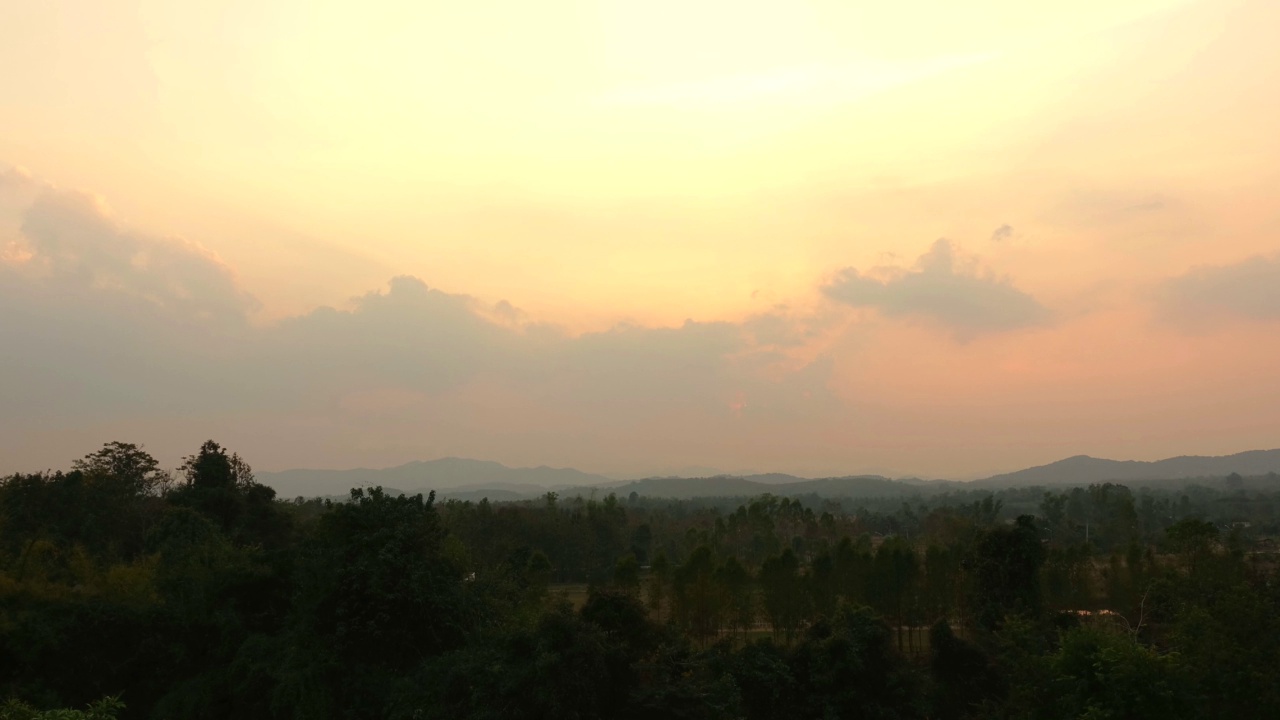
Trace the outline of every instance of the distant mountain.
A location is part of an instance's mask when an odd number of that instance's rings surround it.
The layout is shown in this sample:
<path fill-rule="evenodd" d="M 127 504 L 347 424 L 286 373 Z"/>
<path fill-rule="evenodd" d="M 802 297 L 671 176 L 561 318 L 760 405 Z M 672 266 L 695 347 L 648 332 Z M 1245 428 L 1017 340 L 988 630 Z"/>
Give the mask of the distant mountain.
<path fill-rule="evenodd" d="M 720 475 L 708 477 L 653 477 L 632 481 L 619 481 L 569 468 L 511 468 L 496 462 L 454 458 L 413 462 L 386 469 L 321 470 L 292 470 L 258 473 L 258 480 L 276 489 L 281 497 L 345 496 L 351 488 L 379 485 L 385 488 L 403 488 L 412 493 L 434 490 L 442 497 L 473 501 L 487 496 L 492 501 L 530 499 L 554 489 L 564 495 L 614 492 L 624 497 L 633 492 L 643 496 L 682 499 L 702 497 L 746 497 L 768 493 L 785 496 L 816 495 L 827 497 L 863 498 L 908 495 L 963 489 L 995 489 L 1025 486 L 1078 485 L 1110 481 L 1131 483 L 1227 476 L 1234 472 L 1247 477 L 1280 471 L 1280 449 L 1247 452 L 1221 457 L 1184 456 L 1152 462 L 1107 460 L 1081 455 L 1040 466 L 968 482 L 906 478 L 894 480 L 878 475 L 866 475 L 813 479 L 780 473 L 757 474 L 742 476 Z"/>
<path fill-rule="evenodd" d="M 753 474 L 743 475 L 742 478 L 752 482 L 767 485 L 779 485 L 803 482 L 810 479 L 782 473 L 764 473 L 762 474 Z"/>
<path fill-rule="evenodd" d="M 606 484 L 616 482 L 606 477 L 567 468 L 552 468 L 544 466 L 532 468 L 511 468 L 496 462 L 465 459 L 452 457 L 429 461 L 417 461 L 394 467 L 382 469 L 327 470 L 303 469 L 256 473 L 258 481 L 274 488 L 280 497 L 346 495 L 351 488 L 377 486 L 403 488 L 410 492 L 423 492 L 433 489 L 448 489 L 452 495 L 473 489 L 504 490 L 520 497 L 531 488 L 549 488 Z"/>
<path fill-rule="evenodd" d="M 621 497 L 634 492 L 641 496 L 686 499 L 702 497 L 746 497 L 770 493 L 783 496 L 817 495 L 827 497 L 878 497 L 898 495 L 917 494 L 922 490 L 920 485 L 892 480 L 878 476 L 856 476 L 810 480 L 775 474 L 742 477 L 722 476 L 703 478 L 649 478 L 608 488 Z M 785 482 L 782 477 L 792 478 Z"/>
<path fill-rule="evenodd" d="M 1280 449 L 1243 452 L 1226 456 L 1181 456 L 1152 462 L 1107 460 L 1080 455 L 1044 465 L 974 481 L 968 484 L 976 488 L 999 488 L 1040 485 L 1078 485 L 1110 481 L 1121 482 L 1168 480 L 1209 477 L 1224 477 L 1234 472 L 1246 476 L 1280 472 Z"/>

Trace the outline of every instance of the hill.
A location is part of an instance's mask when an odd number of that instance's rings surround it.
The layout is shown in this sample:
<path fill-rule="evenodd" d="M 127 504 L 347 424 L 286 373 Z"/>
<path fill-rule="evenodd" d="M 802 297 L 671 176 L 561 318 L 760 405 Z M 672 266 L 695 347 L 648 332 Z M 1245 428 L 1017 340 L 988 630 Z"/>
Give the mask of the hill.
<path fill-rule="evenodd" d="M 598 485 L 616 482 L 604 476 L 591 474 L 568 468 L 552 468 L 544 466 L 529 468 L 511 468 L 496 462 L 451 457 L 428 461 L 417 461 L 386 469 L 370 469 L 364 468 L 345 470 L 301 469 L 257 473 L 258 481 L 275 489 L 280 497 L 344 495 L 352 488 L 375 486 L 405 488 L 411 492 L 448 489 L 450 496 L 474 489 L 510 491 L 506 497 L 520 496 L 532 488 Z"/>
<path fill-rule="evenodd" d="M 569 468 L 511 468 L 496 462 L 456 458 L 412 462 L 386 469 L 318 470 L 305 469 L 258 473 L 258 480 L 276 489 L 281 497 L 312 496 L 345 496 L 350 488 L 374 486 L 404 488 L 413 493 L 436 490 L 441 497 L 464 499 L 518 500 L 536 497 L 551 489 L 566 495 L 614 492 L 623 497 L 633 492 L 643 496 L 682 499 L 705 497 L 744 497 L 768 493 L 792 497 L 802 495 L 859 498 L 911 495 L 956 489 L 995 489 L 1032 486 L 1084 485 L 1111 481 L 1125 483 L 1170 481 L 1227 476 L 1233 472 L 1248 477 L 1280 472 L 1280 449 L 1243 452 L 1225 457 L 1183 456 L 1150 462 L 1109 460 L 1080 455 L 1044 465 L 967 482 L 921 480 L 916 478 L 890 479 L 877 474 L 811 479 L 780 473 L 739 476 L 719 475 L 708 477 L 652 477 L 626 482 Z"/>
<path fill-rule="evenodd" d="M 1226 456 L 1181 456 L 1152 462 L 1108 460 L 1079 455 L 1045 465 L 993 476 L 972 482 L 971 488 L 1001 488 L 1040 485 L 1079 485 L 1111 481 L 1116 482 L 1150 481 L 1216 477 L 1222 477 L 1235 473 L 1245 476 L 1262 475 L 1280 471 L 1280 449 L 1241 452 Z"/>

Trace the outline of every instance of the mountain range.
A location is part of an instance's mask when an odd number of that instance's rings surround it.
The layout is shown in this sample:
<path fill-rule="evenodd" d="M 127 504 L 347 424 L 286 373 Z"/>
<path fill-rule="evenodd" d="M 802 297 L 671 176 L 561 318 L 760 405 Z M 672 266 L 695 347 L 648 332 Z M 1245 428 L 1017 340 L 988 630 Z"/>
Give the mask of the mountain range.
<path fill-rule="evenodd" d="M 966 482 L 941 480 L 891 479 L 877 474 L 813 479 L 778 473 L 739 476 L 685 477 L 655 477 L 622 481 L 569 468 L 511 468 L 496 462 L 456 458 L 419 461 L 384 469 L 317 470 L 301 469 L 258 473 L 258 480 L 276 489 L 281 497 L 344 496 L 353 487 L 379 486 L 411 492 L 434 490 L 443 497 L 462 499 L 520 500 L 535 497 L 549 491 L 587 494 L 601 489 L 627 496 L 632 492 L 645 496 L 678 498 L 748 496 L 769 492 L 789 496 L 813 494 L 829 497 L 867 497 L 916 494 L 924 490 L 969 489 L 995 489 L 1026 486 L 1084 485 L 1109 481 L 1138 483 L 1224 477 L 1233 473 L 1251 477 L 1280 472 L 1280 449 L 1243 452 L 1226 456 L 1183 456 L 1151 462 L 1107 460 L 1080 455 L 1044 465 Z"/>
<path fill-rule="evenodd" d="M 379 486 L 413 491 L 474 489 L 503 490 L 520 495 L 536 496 L 548 490 L 569 487 L 601 486 L 619 483 L 607 477 L 567 468 L 552 468 L 544 466 L 529 468 L 511 468 L 496 462 L 449 457 L 428 461 L 416 461 L 384 469 L 359 468 L 346 470 L 294 469 L 277 472 L 258 472 L 257 480 L 274 488 L 281 497 L 346 495 L 351 488 Z"/>
<path fill-rule="evenodd" d="M 1245 476 L 1256 476 L 1280 472 L 1280 449 L 1249 451 L 1226 456 L 1182 456 L 1150 462 L 1136 461 L 1118 461 L 1094 458 L 1084 455 L 1075 456 L 1045 465 L 993 476 L 971 483 L 976 487 L 996 488 L 1039 485 L 1081 485 L 1104 481 L 1130 482 L 1222 477 L 1235 473 Z"/>

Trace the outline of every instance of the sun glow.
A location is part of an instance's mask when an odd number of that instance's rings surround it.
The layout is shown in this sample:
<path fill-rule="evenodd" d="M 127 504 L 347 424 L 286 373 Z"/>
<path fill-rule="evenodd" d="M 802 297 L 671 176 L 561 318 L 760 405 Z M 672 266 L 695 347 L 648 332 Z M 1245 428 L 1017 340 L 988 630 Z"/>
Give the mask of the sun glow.
<path fill-rule="evenodd" d="M 122 216 L 195 237 L 236 262 L 271 308 L 293 310 L 358 293 L 390 272 L 411 269 L 485 296 L 521 298 L 527 309 L 551 309 L 567 323 L 581 320 L 584 295 L 606 314 L 665 321 L 699 313 L 745 312 L 742 297 L 785 276 L 784 296 L 824 266 L 820 238 L 846 234 L 836 221 L 811 219 L 784 229 L 755 209 L 762 201 L 804 204 L 801 195 L 901 183 L 931 184 L 986 171 L 1012 118 L 1028 117 L 1061 90 L 1039 76 L 1045 64 L 1009 56 L 1032 48 L 1070 69 L 1088 53 L 1072 39 L 1182 2 L 1171 0 L 946 3 L 920 0 L 881 4 L 835 0 L 659 0 L 316 3 L 311 0 L 225 0 L 174 4 L 155 0 L 103 0 L 86 16 L 74 0 L 62 0 L 62 11 L 33 19 L 19 36 L 70 49 L 38 84 L 75 91 L 76 61 L 118 78 L 119 94 L 88 88 L 76 116 L 100 120 L 71 130 L 69 116 L 7 115 L 21 144 L 0 140 L 5 156 L 79 187 L 108 188 Z M 282 299 L 293 279 L 268 281 L 295 263 L 275 256 L 283 235 L 296 238 L 297 248 L 327 245 L 325 274 L 305 282 L 307 299 Z M 913 228 L 896 233 L 923 242 L 938 230 Z M 538 264 L 542 284 L 528 280 L 530 262 Z M 779 232 L 795 238 L 779 252 Z M 864 213 L 863 225 L 887 233 Z M 339 257 L 359 258 L 357 271 Z"/>

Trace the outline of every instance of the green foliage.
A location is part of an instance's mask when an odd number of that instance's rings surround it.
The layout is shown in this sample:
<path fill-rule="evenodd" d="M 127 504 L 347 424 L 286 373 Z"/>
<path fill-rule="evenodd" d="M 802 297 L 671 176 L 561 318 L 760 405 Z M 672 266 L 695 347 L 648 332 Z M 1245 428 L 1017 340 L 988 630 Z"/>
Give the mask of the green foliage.
<path fill-rule="evenodd" d="M 613 583 L 629 592 L 638 592 L 640 585 L 640 569 L 638 561 L 634 555 L 629 554 L 619 559 L 615 566 L 613 577 Z"/>
<path fill-rule="evenodd" d="M 406 668 L 422 658 L 457 646 L 462 640 L 467 612 L 462 589 L 462 569 L 442 552 L 444 532 L 433 506 L 434 496 L 391 497 L 378 488 L 352 490 L 350 503 L 334 504 L 320 520 L 311 539 L 303 546 L 297 563 L 295 621 L 301 630 L 326 640 L 338 660 L 394 668 Z"/>
<path fill-rule="evenodd" d="M 763 607 L 776 635 L 781 634 L 788 642 L 794 638 L 806 616 L 808 600 L 800 580 L 800 567 L 798 557 L 788 548 L 778 556 L 766 559 L 760 570 L 760 579 Z"/>
<path fill-rule="evenodd" d="M 716 582 L 714 558 L 710 549 L 704 545 L 693 551 L 685 563 L 675 569 L 673 576 L 673 592 L 672 601 L 674 618 L 698 641 L 706 643 L 719 629 L 726 603 L 720 585 Z"/>
<path fill-rule="evenodd" d="M 1171 552 L 1176 553 L 1189 570 L 1193 570 L 1197 561 L 1209 555 L 1219 537 L 1219 531 L 1213 524 L 1198 519 L 1188 518 L 1176 523 L 1165 529 L 1166 544 Z"/>
<path fill-rule="evenodd" d="M 932 692 L 931 703 L 939 718 L 946 720 L 975 716 L 982 707 L 999 699 L 1004 693 L 1004 685 L 991 660 L 978 646 L 957 637 L 946 620 L 939 620 L 930 628 L 930 668 L 934 686 Z"/>
<path fill-rule="evenodd" d="M 47 710 L 41 711 L 19 701 L 11 699 L 0 705 L 0 720 L 116 720 L 120 711 L 124 708 L 124 704 L 114 697 L 108 697 L 92 703 L 83 711 L 68 709 Z"/>
<path fill-rule="evenodd" d="M 426 664 L 421 674 L 420 695 L 409 701 L 405 716 L 432 718 L 614 718 L 638 689 L 636 662 L 655 647 L 657 630 L 649 624 L 644 608 L 627 593 L 594 593 L 579 614 L 563 603 L 551 606 L 532 626 L 514 626 L 483 642 L 475 643 Z"/>
<path fill-rule="evenodd" d="M 660 614 L 664 601 L 667 596 L 667 586 L 670 580 L 670 565 L 665 553 L 659 552 L 652 563 L 648 595 L 646 601 L 649 608 L 656 613 Z"/>
<path fill-rule="evenodd" d="M 973 575 L 972 598 L 975 616 L 982 628 L 995 629 L 1009 613 L 1020 613 L 1037 616 L 1041 608 L 1041 587 L 1039 571 L 1044 561 L 1045 555 L 1033 517 L 1021 515 L 1011 527 L 992 527 L 979 538 L 971 566 Z"/>
<path fill-rule="evenodd" d="M 169 479 L 159 468 L 158 461 L 139 446 L 131 443 L 109 442 L 99 451 L 89 454 L 73 463 L 73 470 L 99 476 L 118 486 L 123 493 L 130 495 L 150 494 Z"/>
<path fill-rule="evenodd" d="M 1186 717 L 1192 701 L 1185 678 L 1185 669 L 1176 655 L 1162 655 L 1133 641 L 1131 637 L 1102 630 L 1080 628 L 1068 632 L 1063 636 L 1060 649 L 1051 657 L 1050 665 L 1056 677 L 1053 687 L 1053 698 L 1049 705 L 1057 718 L 1159 720 L 1174 717 Z"/>
<path fill-rule="evenodd" d="M 36 718 L 704 718 L 1011 718 L 1280 717 L 1280 584 L 1266 534 L 1280 532 L 1280 497 L 1248 478 L 1172 493 L 1107 484 L 1048 493 L 1036 488 L 861 500 L 854 510 L 828 499 L 763 496 L 742 502 L 548 496 L 528 503 L 450 502 L 357 489 L 346 501 L 278 501 L 237 455 L 210 440 L 184 462 L 177 485 L 139 445 L 112 442 L 61 471 L 0 479 L 0 690 L 13 699 L 0 708 L 0 720 Z M 929 624 L 927 649 L 914 642 Z M 580 609 L 565 601 L 567 582 Z"/>
<path fill-rule="evenodd" d="M 756 599 L 754 591 L 754 582 L 750 572 L 735 556 L 730 556 L 715 570 L 715 580 L 724 596 L 726 624 L 732 628 L 745 631 L 752 627 L 756 618 Z"/>
<path fill-rule="evenodd" d="M 893 649 L 890 628 L 868 608 L 854 608 L 846 605 L 841 608 L 830 623 L 818 623 L 810 628 L 803 643 L 796 650 L 796 662 L 801 689 L 801 710 L 797 716 L 813 718 L 843 717 L 888 718 L 914 717 L 922 714 L 923 700 L 917 675 Z"/>
<path fill-rule="evenodd" d="M 286 519 L 274 506 L 275 490 L 256 482 L 249 465 L 236 454 L 228 454 L 224 448 L 211 440 L 205 442 L 198 453 L 185 459 L 180 472 L 186 483 L 167 494 L 170 503 L 191 508 L 213 521 L 225 532 L 237 541 L 275 547 L 284 542 L 289 531 Z"/>

